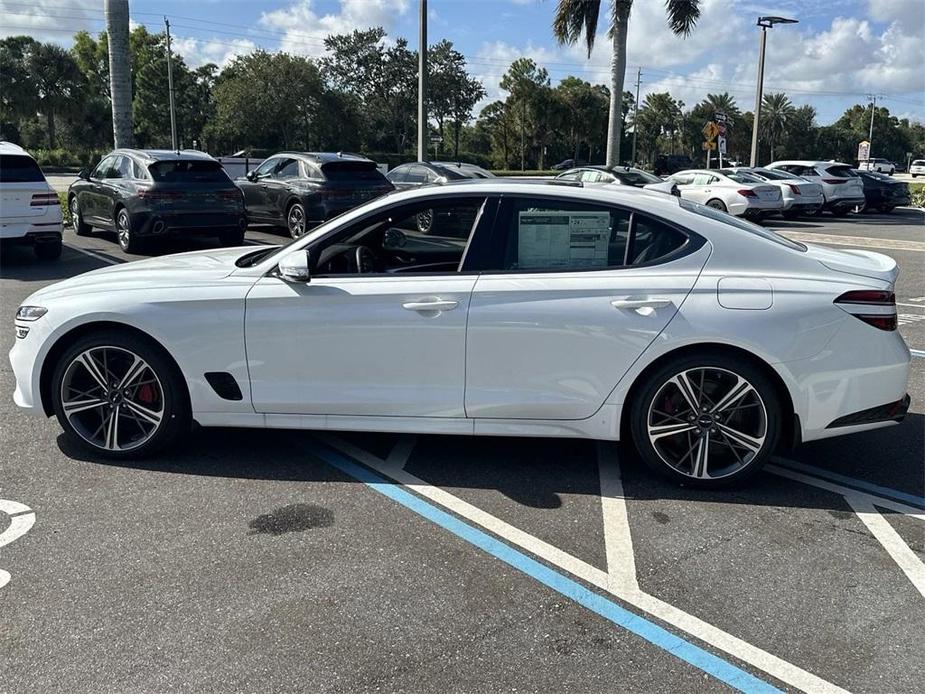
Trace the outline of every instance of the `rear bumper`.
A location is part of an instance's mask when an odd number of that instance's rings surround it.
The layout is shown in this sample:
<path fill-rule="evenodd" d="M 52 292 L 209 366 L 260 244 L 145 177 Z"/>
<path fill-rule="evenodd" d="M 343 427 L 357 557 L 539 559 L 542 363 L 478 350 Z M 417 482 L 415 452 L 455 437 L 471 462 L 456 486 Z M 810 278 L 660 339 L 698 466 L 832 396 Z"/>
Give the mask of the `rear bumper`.
<path fill-rule="evenodd" d="M 46 240 L 54 236 L 61 237 L 63 232 L 63 226 L 60 216 L 56 219 L 43 215 L 28 219 L 11 220 L 8 218 L 0 223 L 0 239 L 5 243 L 18 243 L 33 244 L 39 239 Z"/>
<path fill-rule="evenodd" d="M 62 235 L 61 226 L 59 223 L 56 230 L 55 226 L 51 226 L 46 229 L 26 232 L 25 234 L 16 236 L 8 236 L 4 235 L 0 240 L 5 245 L 24 245 L 33 246 L 44 243 L 56 243 L 62 241 Z"/>
<path fill-rule="evenodd" d="M 835 198 L 827 201 L 824 206 L 825 209 L 830 210 L 841 210 L 852 209 L 859 206 L 864 206 L 866 203 L 866 198 L 863 196 L 851 197 Z"/>
<path fill-rule="evenodd" d="M 235 228 L 243 230 L 247 228 L 247 216 L 243 211 L 235 212 L 186 213 L 182 212 L 152 212 L 134 216 L 134 222 L 139 236 L 163 236 L 214 235 L 231 228 Z"/>
<path fill-rule="evenodd" d="M 859 411 L 840 417 L 829 424 L 825 429 L 834 429 L 889 422 L 899 423 L 905 418 L 911 403 L 911 396 L 907 393 L 900 400 Z"/>

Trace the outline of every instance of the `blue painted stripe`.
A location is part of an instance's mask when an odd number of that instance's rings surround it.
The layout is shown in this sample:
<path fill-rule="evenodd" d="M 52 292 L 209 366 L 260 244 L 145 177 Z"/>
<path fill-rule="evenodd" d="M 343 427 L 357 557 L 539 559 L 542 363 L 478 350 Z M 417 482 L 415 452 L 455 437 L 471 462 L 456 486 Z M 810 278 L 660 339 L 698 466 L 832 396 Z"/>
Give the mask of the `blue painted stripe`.
<path fill-rule="evenodd" d="M 739 691 L 751 693 L 772 693 L 780 690 L 727 661 L 673 634 L 651 621 L 631 612 L 497 539 L 427 502 L 342 455 L 323 446 L 310 444 L 309 449 L 324 461 L 382 494 L 540 582 L 604 618 L 655 645 Z"/>
<path fill-rule="evenodd" d="M 903 502 L 925 509 L 925 497 L 919 496 L 850 477 L 824 469 L 790 460 L 776 459 L 775 462 L 782 467 L 838 482 L 856 489 L 870 492 L 877 495 Z"/>

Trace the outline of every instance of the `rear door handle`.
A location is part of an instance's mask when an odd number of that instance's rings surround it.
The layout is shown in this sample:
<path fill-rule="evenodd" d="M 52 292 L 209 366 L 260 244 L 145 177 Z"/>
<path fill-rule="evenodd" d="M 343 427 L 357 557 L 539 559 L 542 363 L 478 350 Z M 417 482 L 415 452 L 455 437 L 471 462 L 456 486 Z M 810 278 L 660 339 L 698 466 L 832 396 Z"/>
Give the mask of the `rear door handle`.
<path fill-rule="evenodd" d="M 654 308 L 662 308 L 671 305 L 671 299 L 667 298 L 652 298 L 646 297 L 637 299 L 622 299 L 612 300 L 611 304 L 614 308 L 621 309 Z"/>
<path fill-rule="evenodd" d="M 434 301 L 406 302 L 401 305 L 406 310 L 422 312 L 435 312 L 446 311 L 454 309 L 458 306 L 458 302 L 450 300 L 438 300 Z"/>

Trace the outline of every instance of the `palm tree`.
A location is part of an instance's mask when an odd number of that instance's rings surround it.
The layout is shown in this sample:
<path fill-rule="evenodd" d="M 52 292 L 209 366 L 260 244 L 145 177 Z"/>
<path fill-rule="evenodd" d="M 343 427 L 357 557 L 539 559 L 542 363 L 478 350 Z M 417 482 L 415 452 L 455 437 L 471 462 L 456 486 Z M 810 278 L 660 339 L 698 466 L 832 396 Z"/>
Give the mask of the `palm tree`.
<path fill-rule="evenodd" d="M 115 147 L 131 147 L 133 143 L 132 94 L 129 37 L 129 9 L 128 0 L 104 0 L 109 52 L 110 91 L 111 95 L 114 141 Z"/>
<path fill-rule="evenodd" d="M 612 21 L 609 32 L 612 43 L 609 120 L 608 127 L 606 164 L 610 166 L 619 164 L 622 116 L 621 96 L 624 92 L 628 22 L 633 0 L 609 0 Z M 574 44 L 584 35 L 589 57 L 595 42 L 602 0 L 559 0 L 553 23 L 553 33 L 560 44 Z M 699 0 L 665 0 L 665 4 L 669 26 L 676 35 L 683 36 L 689 35 L 700 15 Z"/>
<path fill-rule="evenodd" d="M 774 146 L 780 140 L 796 111 L 795 107 L 784 93 L 770 93 L 763 96 L 759 126 L 766 136 L 769 142 L 770 154 L 770 161 L 774 161 Z"/>
<path fill-rule="evenodd" d="M 708 94 L 703 103 L 714 112 L 724 113 L 730 119 L 737 117 L 741 114 L 740 110 L 736 103 L 735 98 L 725 92 L 721 94 Z"/>

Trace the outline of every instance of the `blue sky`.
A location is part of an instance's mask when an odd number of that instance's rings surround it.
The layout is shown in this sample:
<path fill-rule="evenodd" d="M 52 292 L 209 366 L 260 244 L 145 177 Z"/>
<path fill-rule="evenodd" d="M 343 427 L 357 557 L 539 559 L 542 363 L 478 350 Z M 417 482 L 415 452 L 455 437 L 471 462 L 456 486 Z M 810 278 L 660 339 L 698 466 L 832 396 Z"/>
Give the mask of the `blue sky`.
<path fill-rule="evenodd" d="M 702 0 L 702 18 L 689 39 L 675 38 L 665 24 L 663 0 L 636 0 L 630 22 L 627 89 L 634 80 L 637 66 L 642 68 L 642 93 L 668 91 L 691 107 L 709 92 L 731 92 L 744 110 L 753 108 L 758 39 L 755 18 L 765 13 L 799 18 L 799 25 L 780 26 L 769 32 L 765 91 L 786 91 L 794 103 L 815 105 L 821 125 L 834 121 L 847 107 L 876 93 L 892 113 L 925 122 L 925 0 Z M 129 0 L 133 21 L 160 31 L 164 14 L 170 16 L 177 47 L 189 64 L 223 63 L 256 47 L 319 56 L 324 35 L 382 24 L 392 37 L 403 36 L 416 46 L 418 0 Z M 557 0 L 429 0 L 429 40 L 450 39 L 469 60 L 470 71 L 482 80 L 492 100 L 503 95 L 497 84 L 512 59 L 529 55 L 549 71 L 553 84 L 570 73 L 598 83 L 608 81 L 611 44 L 602 31 L 590 60 L 582 47 L 559 47 L 551 37 L 550 24 Z M 103 27 L 102 0 L 0 0 L 0 35 L 22 33 L 68 45 L 70 35 L 81 28 L 95 32 Z"/>

